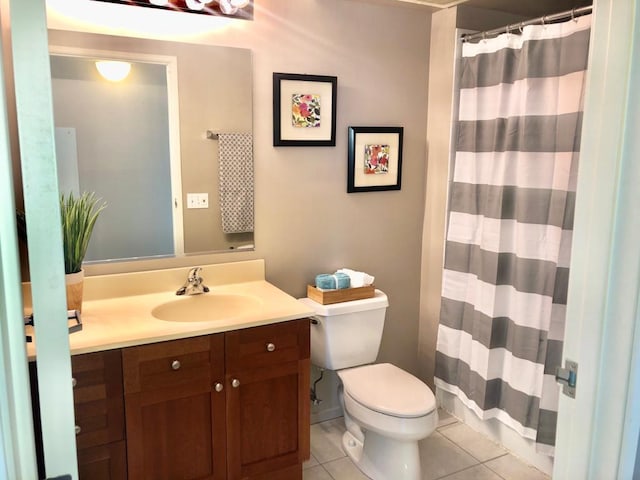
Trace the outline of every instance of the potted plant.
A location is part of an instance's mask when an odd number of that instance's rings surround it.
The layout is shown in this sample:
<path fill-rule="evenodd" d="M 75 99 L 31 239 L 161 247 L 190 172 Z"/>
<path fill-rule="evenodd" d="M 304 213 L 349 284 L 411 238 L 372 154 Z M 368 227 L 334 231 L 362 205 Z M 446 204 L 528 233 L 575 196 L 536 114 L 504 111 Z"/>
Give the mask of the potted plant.
<path fill-rule="evenodd" d="M 84 259 L 95 223 L 100 212 L 106 207 L 105 203 L 99 204 L 100 201 L 93 192 L 84 192 L 78 197 L 74 197 L 71 192 L 68 196 L 62 195 L 60 203 L 62 230 L 67 293 L 67 309 L 81 311 L 84 272 L 81 267 Z"/>

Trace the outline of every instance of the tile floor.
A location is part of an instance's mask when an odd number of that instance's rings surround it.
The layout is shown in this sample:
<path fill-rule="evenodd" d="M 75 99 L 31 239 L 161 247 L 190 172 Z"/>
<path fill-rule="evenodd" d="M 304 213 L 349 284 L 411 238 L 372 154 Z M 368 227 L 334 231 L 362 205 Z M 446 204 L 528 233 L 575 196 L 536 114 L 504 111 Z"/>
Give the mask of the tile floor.
<path fill-rule="evenodd" d="M 533 467 L 526 465 L 503 448 L 441 410 L 439 426 L 432 435 L 420 443 L 423 476 L 423 480 L 549 480 L 549 477 Z M 342 435 L 345 429 L 343 419 L 339 418 L 311 425 L 311 458 L 304 466 L 303 480 L 364 480 L 368 478 L 360 472 L 342 450 L 341 445 Z"/>

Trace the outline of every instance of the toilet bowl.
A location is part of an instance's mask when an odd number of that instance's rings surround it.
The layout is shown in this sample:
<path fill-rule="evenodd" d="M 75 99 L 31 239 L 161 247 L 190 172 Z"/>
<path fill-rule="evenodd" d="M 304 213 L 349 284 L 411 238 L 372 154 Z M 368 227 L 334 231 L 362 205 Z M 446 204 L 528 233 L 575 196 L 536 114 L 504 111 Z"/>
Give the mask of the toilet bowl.
<path fill-rule="evenodd" d="M 342 441 L 344 450 L 361 471 L 374 480 L 420 480 L 421 473 L 418 442 L 431 434 L 436 427 L 438 419 L 435 398 L 429 387 L 412 375 L 390 363 L 370 365 L 343 370 L 337 372 L 342 382 L 342 390 L 340 396 L 347 428 Z"/>
<path fill-rule="evenodd" d="M 342 442 L 344 450 L 358 468 L 373 480 L 421 480 L 421 472 L 418 442 L 432 433 L 437 425 L 437 413 L 435 397 L 427 385 L 409 373 L 389 363 L 375 364 L 382 336 L 388 300 L 383 291 L 376 290 L 373 298 L 323 305 L 308 298 L 298 299 L 317 313 L 311 317 L 311 358 L 313 365 L 335 371 L 341 381 L 339 396 L 343 411 L 346 429 Z"/>

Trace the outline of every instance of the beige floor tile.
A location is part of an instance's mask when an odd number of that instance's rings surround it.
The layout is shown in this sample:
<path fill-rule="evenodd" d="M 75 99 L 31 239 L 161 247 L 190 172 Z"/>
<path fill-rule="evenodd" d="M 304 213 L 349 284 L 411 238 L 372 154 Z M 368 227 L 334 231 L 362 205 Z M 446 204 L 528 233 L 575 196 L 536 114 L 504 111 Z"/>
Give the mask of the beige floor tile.
<path fill-rule="evenodd" d="M 333 480 L 331 476 L 323 467 L 322 465 L 316 465 L 316 466 L 303 470 L 303 480 Z"/>
<path fill-rule="evenodd" d="M 485 465 L 506 480 L 549 480 L 550 477 L 533 467 L 527 465 L 511 454 L 509 454 L 486 462 Z"/>
<path fill-rule="evenodd" d="M 319 464 L 319 463 L 316 458 L 312 455 L 311 455 L 309 460 L 305 461 L 303 464 L 303 469 L 305 469 L 313 467 Z"/>
<path fill-rule="evenodd" d="M 438 409 L 438 425 L 437 427 L 438 429 L 458 422 L 457 418 L 442 409 Z"/>
<path fill-rule="evenodd" d="M 442 435 L 438 432 L 435 432 L 424 440 L 420 441 L 420 451 L 423 480 L 433 480 L 466 469 L 479 463 L 476 459 Z"/>
<path fill-rule="evenodd" d="M 483 465 L 479 465 L 472 467 L 442 478 L 441 480 L 502 480 L 501 477 L 491 470 Z"/>
<path fill-rule="evenodd" d="M 420 451 L 423 475 L 421 480 L 549 480 L 548 476 L 533 467 L 527 465 L 488 438 L 472 429 L 444 411 L 440 411 L 439 428 L 431 436 L 420 442 Z M 368 479 L 342 451 L 342 436 L 345 430 L 343 418 L 339 418 L 311 425 L 311 444 L 312 456 L 304 465 L 303 480 L 364 480 Z"/>
<path fill-rule="evenodd" d="M 482 462 L 504 455 L 508 452 L 502 446 L 483 435 L 477 432 L 465 424 L 461 423 L 457 423 L 437 430 L 443 435 L 455 443 L 478 460 Z"/>
<path fill-rule="evenodd" d="M 323 465 L 334 480 L 368 480 L 368 477 L 361 472 L 353 463 L 350 458 L 347 457 L 332 461 Z"/>
<path fill-rule="evenodd" d="M 311 425 L 311 452 L 318 462 L 322 464 L 345 456 L 342 446 L 342 437 L 345 430 L 343 417 L 316 424 Z"/>

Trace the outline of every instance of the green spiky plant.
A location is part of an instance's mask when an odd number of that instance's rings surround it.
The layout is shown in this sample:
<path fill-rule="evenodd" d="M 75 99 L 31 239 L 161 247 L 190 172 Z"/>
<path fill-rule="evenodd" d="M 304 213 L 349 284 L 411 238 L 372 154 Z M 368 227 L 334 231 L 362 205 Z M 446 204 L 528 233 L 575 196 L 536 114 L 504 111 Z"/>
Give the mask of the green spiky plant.
<path fill-rule="evenodd" d="M 62 225 L 65 268 L 65 274 L 80 272 L 94 226 L 100 212 L 106 207 L 106 203 L 100 203 L 100 199 L 96 197 L 94 193 L 85 192 L 76 199 L 71 192 L 66 198 L 64 194 L 61 196 L 60 205 Z"/>

